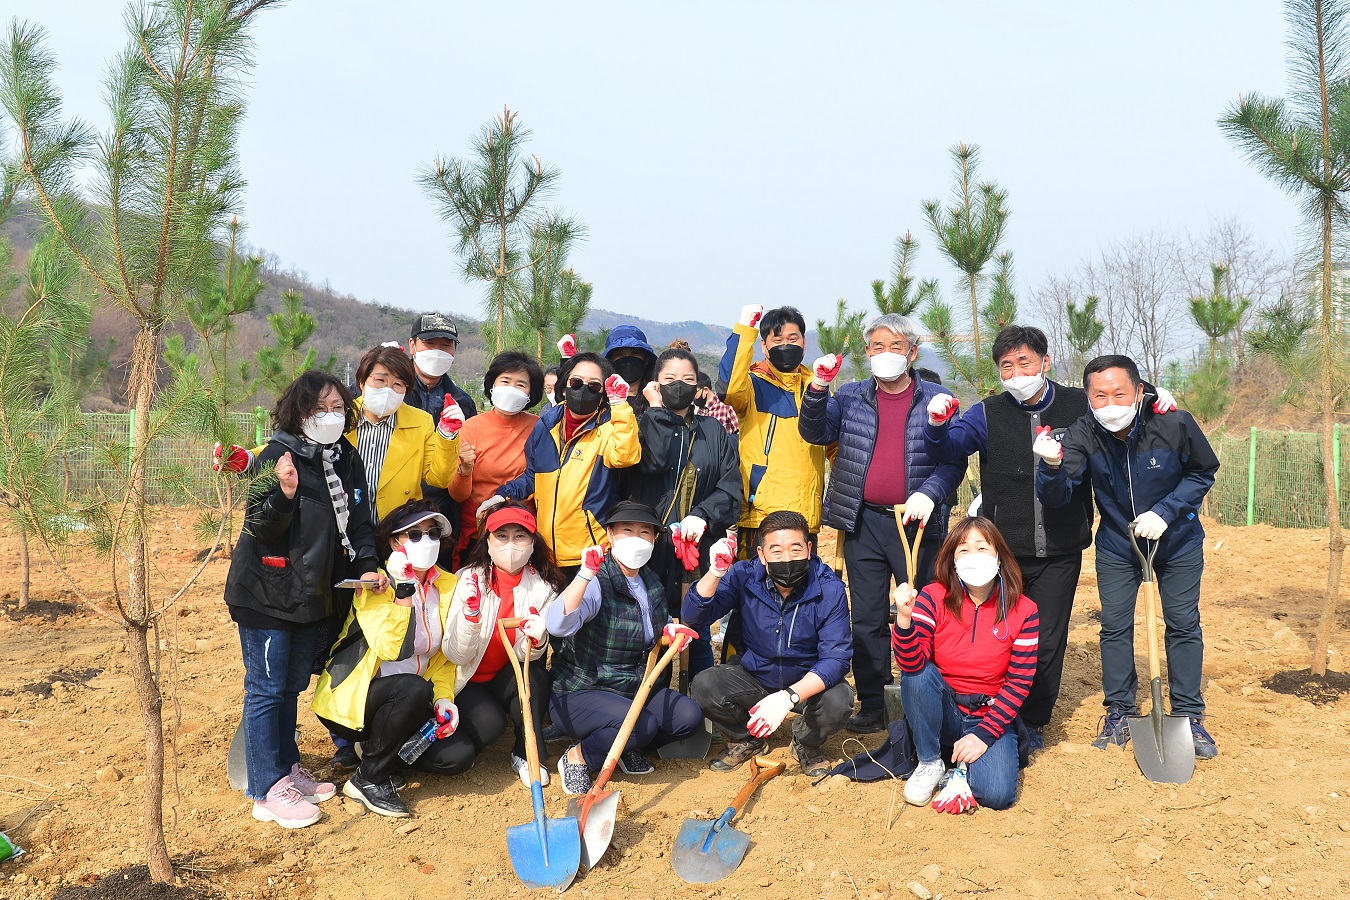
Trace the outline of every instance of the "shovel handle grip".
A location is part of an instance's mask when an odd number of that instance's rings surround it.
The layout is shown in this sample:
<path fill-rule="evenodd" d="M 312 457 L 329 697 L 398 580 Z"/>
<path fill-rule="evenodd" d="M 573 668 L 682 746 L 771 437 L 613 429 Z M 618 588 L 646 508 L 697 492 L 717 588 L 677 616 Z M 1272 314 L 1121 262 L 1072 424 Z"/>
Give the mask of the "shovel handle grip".
<path fill-rule="evenodd" d="M 925 526 L 922 521 L 918 526 L 915 539 L 911 547 L 903 520 L 906 510 L 906 504 L 895 504 L 893 508 L 905 555 L 908 587 L 915 588 L 916 573 L 919 549 L 924 534 Z"/>
<path fill-rule="evenodd" d="M 781 774 L 786 768 L 786 763 L 766 757 L 754 757 L 752 761 L 752 777 L 736 796 L 730 807 L 732 815 L 728 818 L 728 822 L 736 816 L 754 793 L 761 785 Z"/>

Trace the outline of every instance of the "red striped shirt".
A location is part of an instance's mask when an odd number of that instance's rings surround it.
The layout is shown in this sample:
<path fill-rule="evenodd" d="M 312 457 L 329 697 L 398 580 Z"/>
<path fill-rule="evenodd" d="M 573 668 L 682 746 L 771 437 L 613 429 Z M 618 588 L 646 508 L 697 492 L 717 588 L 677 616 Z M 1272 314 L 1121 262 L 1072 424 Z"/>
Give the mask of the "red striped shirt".
<path fill-rule="evenodd" d="M 931 659 L 953 691 L 959 694 L 984 694 L 994 698 L 987 706 L 962 710 L 983 718 L 974 731 L 987 745 L 992 745 L 1014 720 L 1031 687 L 1036 668 L 1040 616 L 1034 602 L 1024 595 L 1008 610 L 1004 621 L 996 623 L 999 598 L 996 593 L 978 607 L 966 595 L 959 619 L 948 610 L 944 602 L 947 593 L 944 586 L 936 582 L 923 589 L 917 596 L 909 628 L 892 627 L 892 649 L 903 673 L 917 674 Z"/>

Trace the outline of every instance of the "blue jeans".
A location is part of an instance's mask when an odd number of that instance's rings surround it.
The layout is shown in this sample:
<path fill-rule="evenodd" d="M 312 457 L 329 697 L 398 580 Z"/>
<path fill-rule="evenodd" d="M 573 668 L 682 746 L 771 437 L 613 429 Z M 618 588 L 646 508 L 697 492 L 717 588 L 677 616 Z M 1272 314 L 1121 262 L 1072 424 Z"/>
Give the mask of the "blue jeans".
<path fill-rule="evenodd" d="M 263 800 L 272 786 L 287 775 L 300 758 L 295 740 L 298 696 L 309 684 L 319 625 L 303 626 L 292 629 L 256 629 L 240 625 L 239 630 L 245 672 L 243 713 L 248 781 L 245 796 L 255 800 Z"/>
<path fill-rule="evenodd" d="M 963 714 L 956 702 L 954 693 L 934 664 L 930 662 L 917 674 L 901 673 L 900 685 L 905 717 L 921 763 L 942 760 L 942 747 L 972 732 L 980 721 L 980 717 Z M 1016 731 L 1010 728 L 993 743 L 978 760 L 968 765 L 968 782 L 979 805 L 994 809 L 1006 809 L 1015 802 L 1020 774 Z"/>

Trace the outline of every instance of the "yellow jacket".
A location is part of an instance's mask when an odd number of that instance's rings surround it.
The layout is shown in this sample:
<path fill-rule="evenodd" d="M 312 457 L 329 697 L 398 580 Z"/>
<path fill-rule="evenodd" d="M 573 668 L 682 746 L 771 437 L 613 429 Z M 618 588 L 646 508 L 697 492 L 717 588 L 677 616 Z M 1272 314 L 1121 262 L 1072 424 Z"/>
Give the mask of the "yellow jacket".
<path fill-rule="evenodd" d="M 832 459 L 836 448 L 808 444 L 797 431 L 801 397 L 813 375 L 804 365 L 790 373 L 781 373 L 766 362 L 754 363 L 754 348 L 759 335 L 757 328 L 736 324 L 719 367 L 719 378 L 727 384 L 726 403 L 733 407 L 740 420 L 739 448 L 744 495 L 739 526 L 754 529 L 770 511 L 793 510 L 804 515 L 813 534 L 820 528 L 826 458 Z"/>
<path fill-rule="evenodd" d="M 428 413 L 404 402 L 396 411 L 396 424 L 380 472 L 378 485 L 369 486 L 375 491 L 375 506 L 378 516 L 382 518 L 406 502 L 422 498 L 422 482 L 447 489 L 457 470 L 459 449 L 458 435 L 453 441 L 440 436 L 436 423 Z M 345 437 L 354 447 L 357 443 L 357 432 L 354 428 Z M 358 421 L 363 415 L 361 409 L 362 401 L 359 396 L 356 403 Z"/>
<path fill-rule="evenodd" d="M 318 716 L 357 731 L 362 730 L 368 689 L 383 662 L 402 659 L 411 655 L 404 649 L 412 644 L 412 607 L 395 604 L 392 586 L 380 593 L 363 588 L 356 594 L 351 611 L 334 647 L 329 662 L 318 680 L 311 707 Z M 445 658 L 437 643 L 424 676 L 432 684 L 435 699 L 454 700 L 457 667 Z M 432 582 L 438 593 L 438 611 L 444 633 L 457 579 L 456 575 L 437 568 Z"/>

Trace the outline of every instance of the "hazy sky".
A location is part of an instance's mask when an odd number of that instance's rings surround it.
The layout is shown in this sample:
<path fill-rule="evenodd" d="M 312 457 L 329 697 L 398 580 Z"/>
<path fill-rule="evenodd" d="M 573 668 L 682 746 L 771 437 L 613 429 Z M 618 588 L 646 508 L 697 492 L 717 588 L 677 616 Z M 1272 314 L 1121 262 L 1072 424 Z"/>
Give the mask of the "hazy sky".
<path fill-rule="evenodd" d="M 460 280 L 446 227 L 415 183 L 415 172 L 438 153 L 463 155 L 474 132 L 508 104 L 534 133 L 531 150 L 563 173 L 555 202 L 588 225 L 590 237 L 574 256 L 575 269 L 595 285 L 593 305 L 663 320 L 692 318 L 730 324 L 743 303 L 796 304 L 809 318 L 831 315 L 836 297 L 870 305 L 869 281 L 889 272 L 894 237 L 911 228 L 923 244 L 918 275 L 940 277 L 950 297 L 955 273 L 939 256 L 921 218 L 920 201 L 946 195 L 952 174 L 948 149 L 959 140 L 981 145 L 987 175 L 1009 190 L 1012 215 L 1007 246 L 1014 251 L 1021 293 L 1116 239 L 1155 229 L 1203 231 L 1216 217 L 1237 216 L 1268 245 L 1291 245 L 1294 209 L 1226 144 L 1214 122 L 1242 91 L 1284 91 L 1282 4 L 1249 0 L 1094 2 L 820 2 L 546 3 L 297 0 L 259 19 L 257 65 L 241 151 L 249 187 L 243 212 L 251 242 L 340 291 L 392 304 L 477 313 L 479 289 Z M 124 45 L 119 0 L 4 0 L 0 12 L 42 22 L 59 57 L 68 110 L 104 127 L 101 83 L 107 59 Z"/>

